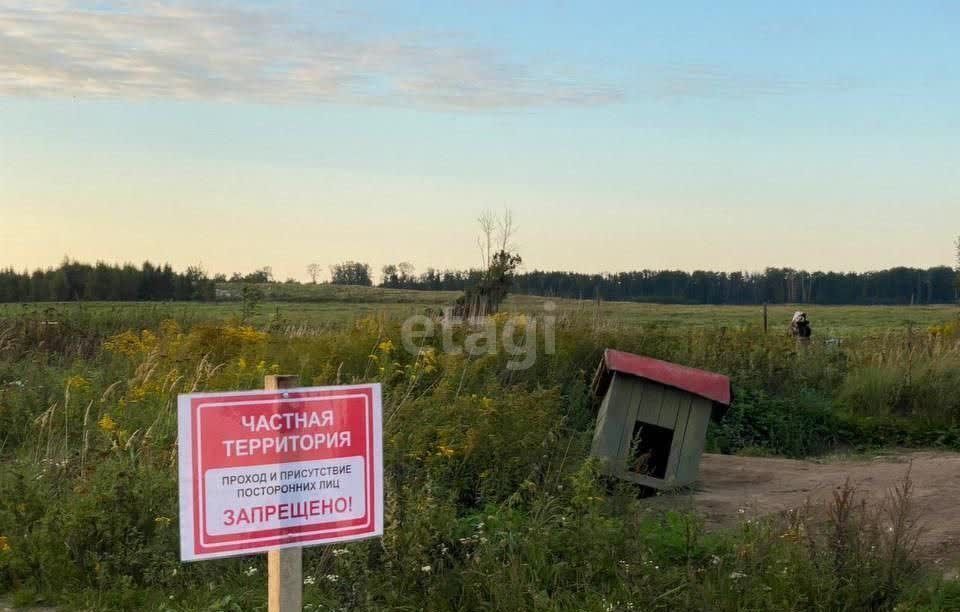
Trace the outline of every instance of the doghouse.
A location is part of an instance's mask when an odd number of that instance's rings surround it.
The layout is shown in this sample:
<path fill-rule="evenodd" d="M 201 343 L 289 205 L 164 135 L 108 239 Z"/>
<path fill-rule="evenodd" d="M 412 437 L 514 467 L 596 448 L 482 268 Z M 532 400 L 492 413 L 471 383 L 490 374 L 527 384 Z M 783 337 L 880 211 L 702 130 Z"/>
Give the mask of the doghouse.
<path fill-rule="evenodd" d="M 719 415 L 730 405 L 732 397 L 730 380 L 727 376 L 607 348 L 594 380 L 594 389 L 597 396 L 603 396 L 592 446 L 592 455 L 601 459 L 604 473 L 657 489 L 671 488 L 689 484 L 697 480 L 700 460 L 704 448 L 707 427 L 712 415 Z"/>

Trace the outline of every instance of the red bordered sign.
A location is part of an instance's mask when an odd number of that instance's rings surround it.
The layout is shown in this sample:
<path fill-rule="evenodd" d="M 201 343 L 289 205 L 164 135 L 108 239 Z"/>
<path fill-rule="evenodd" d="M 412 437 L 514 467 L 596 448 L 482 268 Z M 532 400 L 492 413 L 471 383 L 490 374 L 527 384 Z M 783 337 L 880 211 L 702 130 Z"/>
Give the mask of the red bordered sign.
<path fill-rule="evenodd" d="M 245 554 L 273 549 L 352 540 L 383 535 L 382 408 L 380 384 L 300 388 L 289 390 L 183 394 L 178 399 L 181 559 L 194 560 Z"/>

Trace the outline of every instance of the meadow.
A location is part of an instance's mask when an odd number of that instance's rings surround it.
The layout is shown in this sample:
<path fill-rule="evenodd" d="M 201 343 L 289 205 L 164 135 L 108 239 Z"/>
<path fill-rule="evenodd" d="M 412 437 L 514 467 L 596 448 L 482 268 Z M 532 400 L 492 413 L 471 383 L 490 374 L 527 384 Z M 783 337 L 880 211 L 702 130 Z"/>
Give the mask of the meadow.
<path fill-rule="evenodd" d="M 427 311 L 437 312 L 452 303 L 460 293 L 325 285 L 311 286 L 297 285 L 290 288 L 281 285 L 277 288 L 264 290 L 264 298 L 249 318 L 251 324 L 264 325 L 278 317 L 290 323 L 317 326 L 346 323 L 365 316 L 384 316 L 398 318 Z M 690 328 L 762 328 L 763 306 L 718 305 L 668 305 L 645 303 L 592 301 L 520 295 L 512 295 L 506 301 L 502 309 L 508 312 L 543 314 L 545 303 L 556 304 L 558 313 L 607 325 Z M 784 333 L 794 310 L 804 310 L 811 316 L 817 337 L 841 338 L 845 336 L 919 330 L 949 323 L 957 319 L 958 307 L 945 305 L 901 306 L 778 305 L 768 306 L 768 323 L 771 334 Z M 45 312 L 55 312 L 56 316 L 88 321 L 98 325 L 124 327 L 168 318 L 183 322 L 218 320 L 244 315 L 242 303 L 239 298 L 214 302 L 70 302 L 0 303 L 0 318 L 27 316 L 42 317 Z"/>
<path fill-rule="evenodd" d="M 589 384 L 604 347 L 613 347 L 726 373 L 734 380 L 736 403 L 707 434 L 710 451 L 799 457 L 900 447 L 960 449 L 960 321 L 956 307 L 808 307 L 815 334 L 812 344 L 801 348 L 785 332 L 793 306 L 770 307 L 770 332 L 763 334 L 760 307 L 696 307 L 556 300 L 556 352 L 540 352 L 532 368 L 511 371 L 505 350 L 476 356 L 444 353 L 437 340 L 412 354 L 402 350 L 401 323 L 411 313 L 437 314 L 456 294 L 348 288 L 294 302 L 279 289 L 261 302 L 0 304 L 0 589 L 20 604 L 43 602 L 77 610 L 265 610 L 265 557 L 259 556 L 186 564 L 178 562 L 175 395 L 189 391 L 260 388 L 267 373 L 297 374 L 304 385 L 378 381 L 384 384 L 386 527 L 384 539 L 306 550 L 304 591 L 307 610 L 952 610 L 960 606 L 960 585 L 925 566 L 911 545 L 916 536 L 907 483 L 880 506 L 859 505 L 857 491 L 841 491 L 828 509 L 811 508 L 742 523 L 736 530 L 707 531 L 693 513 L 655 510 L 634 489 L 602 480 L 588 454 L 596 403 Z M 502 327 L 513 313 L 526 313 L 516 332 L 544 315 L 542 299 L 515 295 L 495 321 Z"/>

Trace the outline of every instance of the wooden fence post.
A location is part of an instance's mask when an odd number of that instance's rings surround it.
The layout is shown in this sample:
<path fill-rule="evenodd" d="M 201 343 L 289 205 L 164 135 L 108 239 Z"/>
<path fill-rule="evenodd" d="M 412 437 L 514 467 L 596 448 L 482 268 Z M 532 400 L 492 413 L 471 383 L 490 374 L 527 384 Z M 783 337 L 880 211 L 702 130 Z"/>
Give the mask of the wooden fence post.
<path fill-rule="evenodd" d="M 293 547 L 268 551 L 268 612 L 302 612 L 302 547 Z M 278 390 L 297 387 L 300 379 L 295 375 L 267 375 L 264 379 L 264 390 Z"/>

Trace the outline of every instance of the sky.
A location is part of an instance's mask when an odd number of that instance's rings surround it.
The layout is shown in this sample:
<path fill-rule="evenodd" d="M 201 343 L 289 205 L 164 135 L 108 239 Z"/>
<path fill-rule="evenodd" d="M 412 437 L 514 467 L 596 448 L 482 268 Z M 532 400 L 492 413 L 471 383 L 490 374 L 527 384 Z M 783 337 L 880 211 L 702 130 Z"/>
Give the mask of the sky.
<path fill-rule="evenodd" d="M 307 279 L 306 266 L 358 259 L 374 267 L 408 260 L 418 270 L 478 266 L 477 218 L 485 210 L 512 211 L 523 268 L 601 272 L 641 269 L 759 270 L 771 266 L 845 271 L 952 264 L 960 211 L 960 2 L 694 2 L 672 3 L 467 0 L 460 2 L 191 1 L 152 2 L 0 0 L 0 265 L 19 269 L 54 266 L 66 256 L 83 261 L 168 262 L 178 268 L 199 264 L 212 273 L 248 272 L 269 264 L 278 278 Z"/>

